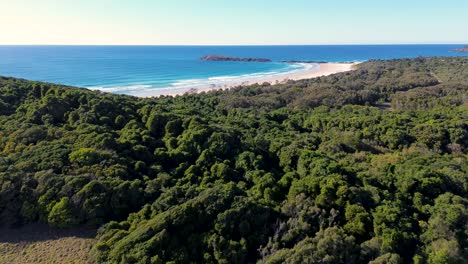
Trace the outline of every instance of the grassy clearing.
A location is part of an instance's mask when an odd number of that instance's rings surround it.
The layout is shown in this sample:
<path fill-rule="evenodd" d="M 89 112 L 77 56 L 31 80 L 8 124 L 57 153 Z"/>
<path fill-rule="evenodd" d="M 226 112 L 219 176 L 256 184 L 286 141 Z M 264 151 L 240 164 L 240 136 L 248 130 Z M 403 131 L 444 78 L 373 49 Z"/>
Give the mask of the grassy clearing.
<path fill-rule="evenodd" d="M 56 263 L 74 263 L 78 264 L 86 263 L 90 263 L 89 256 L 89 252 L 94 242 L 95 230 L 79 228 L 80 229 L 57 229 L 42 225 L 35 224 L 26 226 L 16 229 L 10 229 L 4 228 L 0 229 L 0 263 L 9 263 L 13 264 L 20 263 L 45 263 L 49 264 Z"/>

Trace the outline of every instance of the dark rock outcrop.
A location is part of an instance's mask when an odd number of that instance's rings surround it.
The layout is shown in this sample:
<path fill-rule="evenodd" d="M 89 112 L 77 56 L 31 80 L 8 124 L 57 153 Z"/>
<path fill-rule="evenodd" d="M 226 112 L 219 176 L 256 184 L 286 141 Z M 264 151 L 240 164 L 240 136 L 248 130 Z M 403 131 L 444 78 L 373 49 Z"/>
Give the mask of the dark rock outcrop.
<path fill-rule="evenodd" d="M 271 60 L 270 59 L 260 58 L 239 58 L 226 56 L 214 55 L 206 55 L 208 56 L 201 57 L 200 60 L 207 61 L 229 61 L 248 62 L 271 62 Z"/>

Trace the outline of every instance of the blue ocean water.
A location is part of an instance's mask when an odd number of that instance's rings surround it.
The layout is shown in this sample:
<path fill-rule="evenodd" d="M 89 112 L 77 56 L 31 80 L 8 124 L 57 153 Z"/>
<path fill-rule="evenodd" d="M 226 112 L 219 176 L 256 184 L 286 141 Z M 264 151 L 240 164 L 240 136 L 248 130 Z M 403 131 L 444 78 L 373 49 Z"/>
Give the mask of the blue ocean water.
<path fill-rule="evenodd" d="M 81 87 L 92 88 L 110 92 L 135 95 L 163 89 L 186 89 L 203 85 L 212 84 L 239 77 L 246 78 L 272 74 L 276 74 L 301 69 L 305 65 L 280 63 L 281 60 L 310 60 L 334 62 L 355 61 L 363 61 L 371 59 L 408 58 L 422 56 L 461 56 L 465 54 L 448 51 L 464 45 L 327 45 L 325 46 L 0 46 L 0 75 L 71 85 Z M 218 62 L 200 61 L 199 57 L 211 54 L 242 57 L 269 58 L 274 61 L 270 63 L 226 62 Z"/>

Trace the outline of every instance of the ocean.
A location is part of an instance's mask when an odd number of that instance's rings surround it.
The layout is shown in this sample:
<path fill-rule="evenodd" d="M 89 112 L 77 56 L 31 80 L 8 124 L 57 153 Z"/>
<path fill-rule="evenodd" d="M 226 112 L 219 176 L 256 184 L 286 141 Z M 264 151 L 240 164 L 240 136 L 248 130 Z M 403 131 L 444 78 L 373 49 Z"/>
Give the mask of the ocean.
<path fill-rule="evenodd" d="M 279 62 L 284 60 L 342 62 L 360 62 L 373 59 L 410 58 L 421 56 L 466 56 L 466 53 L 455 53 L 449 51 L 464 45 L 319 45 L 315 46 L 0 46 L 0 76 L 8 76 L 102 90 L 106 92 L 134 95 L 146 94 L 152 91 L 174 90 L 181 91 L 209 85 L 223 85 L 234 79 L 253 79 L 268 75 L 272 75 L 301 70 L 305 67 L 319 67 L 312 64 L 285 63 Z M 242 62 L 223 62 L 201 61 L 200 57 L 211 54 L 238 57 L 267 58 L 273 61 L 268 63 Z"/>

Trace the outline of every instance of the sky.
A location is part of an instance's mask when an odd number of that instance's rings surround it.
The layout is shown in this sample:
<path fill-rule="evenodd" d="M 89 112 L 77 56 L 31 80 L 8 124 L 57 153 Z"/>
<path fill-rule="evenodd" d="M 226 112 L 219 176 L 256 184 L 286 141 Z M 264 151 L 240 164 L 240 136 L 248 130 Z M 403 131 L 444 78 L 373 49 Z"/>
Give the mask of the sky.
<path fill-rule="evenodd" d="M 0 45 L 30 44 L 99 45 L 274 45 L 339 44 L 468 44 L 468 1 L 464 0 L 315 0 L 0 0 Z"/>

